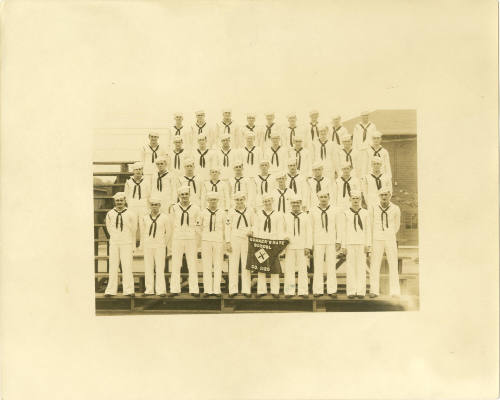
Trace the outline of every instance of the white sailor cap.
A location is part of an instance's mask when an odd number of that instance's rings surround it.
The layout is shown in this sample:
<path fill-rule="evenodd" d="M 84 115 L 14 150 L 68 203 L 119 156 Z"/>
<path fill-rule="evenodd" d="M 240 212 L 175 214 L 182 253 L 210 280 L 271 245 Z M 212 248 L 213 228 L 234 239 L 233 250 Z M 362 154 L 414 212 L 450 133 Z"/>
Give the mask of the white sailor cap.
<path fill-rule="evenodd" d="M 203 110 L 199 110 L 195 112 L 195 116 L 205 115 L 205 111 Z"/>
<path fill-rule="evenodd" d="M 191 165 L 192 164 L 194 165 L 195 162 L 193 158 L 189 157 L 188 157 L 184 159 L 182 165 L 183 163 L 183 166 Z"/>
<path fill-rule="evenodd" d="M 294 193 L 294 195 L 293 193 L 290 199 L 290 203 L 297 202 L 302 202 L 302 200 L 301 196 L 298 196 L 300 195 Z"/>
<path fill-rule="evenodd" d="M 207 200 L 215 199 L 219 199 L 219 193 L 214 191 L 210 191 L 212 192 L 208 192 L 206 196 Z"/>
<path fill-rule="evenodd" d="M 123 192 L 117 192 L 117 193 L 113 195 L 113 199 L 115 200 L 120 199 L 125 199 L 126 197 L 125 193 Z"/>
<path fill-rule="evenodd" d="M 172 140 L 174 142 L 172 143 L 183 142 L 183 139 L 181 135 L 175 135 Z"/>
<path fill-rule="evenodd" d="M 231 109 L 230 108 L 226 108 L 222 110 L 223 115 L 225 113 L 231 113 Z"/>
<path fill-rule="evenodd" d="M 250 117 L 256 118 L 256 113 L 254 112 L 248 112 L 246 115 L 247 118 Z"/>
<path fill-rule="evenodd" d="M 179 187 L 177 191 L 178 194 L 189 193 L 190 193 L 190 189 L 189 186 L 185 185 L 184 185 L 180 187 Z"/>
<path fill-rule="evenodd" d="M 318 197 L 326 195 L 330 196 L 330 193 L 327 191 L 325 190 L 321 190 L 316 193 L 317 197 Z"/>
<path fill-rule="evenodd" d="M 164 156 L 158 156 L 160 157 L 156 158 L 155 163 L 157 164 L 161 162 L 165 162 L 165 163 L 167 162 L 167 158 Z"/>
<path fill-rule="evenodd" d="M 390 186 L 386 185 L 384 185 L 378 190 L 378 194 L 381 194 L 388 193 L 392 194 L 392 190 L 391 190 Z"/>
<path fill-rule="evenodd" d="M 131 169 L 133 170 L 142 169 L 143 167 L 143 162 L 134 162 L 136 163 L 132 164 Z"/>
<path fill-rule="evenodd" d="M 282 179 L 284 178 L 285 180 L 287 176 L 286 172 L 282 171 L 277 171 L 279 172 L 275 173 L 275 179 L 277 180 Z"/>
<path fill-rule="evenodd" d="M 275 113 L 271 111 L 266 111 L 265 114 L 266 118 L 268 116 L 275 116 Z"/>
<path fill-rule="evenodd" d="M 361 192 L 358 190 L 351 190 L 350 197 L 352 198 L 356 197 L 357 198 L 361 198 Z"/>
<path fill-rule="evenodd" d="M 294 157 L 290 157 L 287 161 L 287 166 L 293 165 L 297 165 L 297 159 Z"/>
<path fill-rule="evenodd" d="M 310 116 L 314 115 L 318 115 L 319 113 L 319 111 L 315 109 L 314 109 L 310 111 L 309 114 Z"/>
<path fill-rule="evenodd" d="M 233 163 L 233 168 L 237 166 L 243 166 L 244 163 L 242 159 L 238 157 L 238 158 L 235 159 Z"/>
<path fill-rule="evenodd" d="M 230 134 L 226 134 L 228 133 L 224 134 L 223 134 L 220 139 L 221 142 L 225 140 L 230 140 L 231 138 Z"/>
<path fill-rule="evenodd" d="M 281 137 L 279 133 L 279 131 L 278 133 L 275 129 L 273 132 L 272 130 L 270 137 L 273 138 L 279 138 Z"/>
<path fill-rule="evenodd" d="M 155 196 L 151 196 L 149 199 L 149 203 L 152 204 L 161 204 L 162 202 L 160 198 L 160 197 Z"/>
<path fill-rule="evenodd" d="M 264 158 L 260 160 L 259 165 L 267 164 L 270 165 L 270 161 L 266 158 Z"/>
<path fill-rule="evenodd" d="M 250 137 L 254 137 L 255 139 L 255 135 L 256 136 L 254 132 L 249 130 L 249 131 L 246 132 L 246 138 Z"/>
<path fill-rule="evenodd" d="M 338 120 L 336 119 L 340 120 L 341 118 L 340 114 L 335 114 L 332 118 L 334 120 Z"/>
<path fill-rule="evenodd" d="M 269 199 L 274 200 L 274 198 L 272 194 L 270 193 L 264 193 L 262 196 L 262 200 L 264 201 Z"/>
<path fill-rule="evenodd" d="M 214 172 L 212 171 L 220 172 L 221 170 L 221 168 L 219 164 L 215 164 L 210 167 L 209 172 Z"/>
<path fill-rule="evenodd" d="M 348 160 L 347 162 L 345 159 L 341 161 L 341 166 L 340 164 L 341 169 L 347 168 L 347 167 L 351 168 L 351 164 Z"/>
<path fill-rule="evenodd" d="M 324 124 L 319 124 L 318 129 L 320 131 L 324 131 L 324 130 L 328 131 L 328 125 Z"/>
<path fill-rule="evenodd" d="M 361 111 L 360 115 L 362 116 L 366 116 L 369 115 L 369 111 L 365 110 Z"/>
<path fill-rule="evenodd" d="M 174 115 L 174 118 L 183 117 L 183 114 L 180 112 L 176 112 L 172 115 Z"/>
<path fill-rule="evenodd" d="M 293 138 L 294 141 L 304 141 L 304 137 L 300 134 L 296 134 Z"/>
<path fill-rule="evenodd" d="M 199 134 L 198 133 L 197 139 L 198 141 L 204 139 L 206 140 L 207 139 L 207 135 L 203 133 Z"/>
<path fill-rule="evenodd" d="M 342 142 L 346 141 L 351 140 L 351 135 L 349 134 L 345 134 L 343 135 L 342 135 L 340 139 L 341 139 Z"/>
<path fill-rule="evenodd" d="M 296 113 L 294 112 L 289 113 L 287 115 L 287 119 L 289 119 L 293 117 L 297 118 L 296 117 Z"/>
<path fill-rule="evenodd" d="M 373 157 L 371 161 L 372 165 L 374 163 L 382 164 L 382 159 L 379 157 Z"/>
<path fill-rule="evenodd" d="M 154 136 L 159 137 L 159 133 L 153 130 L 150 130 L 148 134 L 149 137 Z"/>
<path fill-rule="evenodd" d="M 235 192 L 233 196 L 235 200 L 236 199 L 246 198 L 246 192 L 242 191 L 238 191 L 236 192 Z"/>
<path fill-rule="evenodd" d="M 312 170 L 323 168 L 324 168 L 324 166 L 322 162 L 321 161 L 317 161 L 312 164 Z"/>
<path fill-rule="evenodd" d="M 381 132 L 377 131 L 376 131 L 372 133 L 372 138 L 378 138 L 382 137 L 382 136 Z"/>

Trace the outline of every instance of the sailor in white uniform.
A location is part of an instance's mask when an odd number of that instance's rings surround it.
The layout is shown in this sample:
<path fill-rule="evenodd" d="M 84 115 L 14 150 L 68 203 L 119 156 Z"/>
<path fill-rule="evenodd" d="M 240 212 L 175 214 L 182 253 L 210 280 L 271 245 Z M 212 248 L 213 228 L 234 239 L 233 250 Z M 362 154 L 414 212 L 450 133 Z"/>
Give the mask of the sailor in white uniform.
<path fill-rule="evenodd" d="M 118 273 L 119 265 L 121 262 L 122 270 L 123 294 L 130 296 L 134 296 L 134 282 L 132 268 L 133 249 L 135 246 L 137 226 L 137 216 L 125 207 L 126 201 L 126 197 L 124 192 L 119 192 L 113 196 L 115 207 L 106 214 L 105 222 L 107 230 L 110 236 L 109 247 L 109 278 L 105 293 L 107 297 L 116 295 L 118 287 Z"/>
<path fill-rule="evenodd" d="M 231 139 L 233 149 L 239 149 L 243 147 L 244 141 L 243 133 L 237 124 L 233 121 L 232 116 L 231 110 L 225 109 L 222 113 L 222 121 L 218 122 L 215 129 L 216 133 L 216 139 L 214 147 L 215 149 L 221 141 L 221 138 L 225 135 L 229 135 Z"/>
<path fill-rule="evenodd" d="M 297 168 L 300 172 L 306 176 L 310 176 L 311 171 L 312 157 L 311 153 L 308 149 L 304 147 L 304 140 L 302 136 L 297 134 L 294 140 L 294 147 L 289 150 L 289 158 L 294 158 L 297 160 L 296 165 L 297 163 Z"/>
<path fill-rule="evenodd" d="M 384 251 L 387 257 L 389 268 L 389 289 L 391 297 L 400 297 L 400 288 L 398 272 L 398 253 L 396 237 L 400 227 L 401 212 L 399 207 L 390 201 L 391 195 L 391 191 L 389 187 L 384 187 L 379 190 L 380 201 L 379 204 L 373 205 L 370 210 L 370 218 L 372 230 L 373 246 L 373 250 L 370 269 L 370 297 L 375 297 L 379 295 L 380 269 Z"/>
<path fill-rule="evenodd" d="M 170 206 L 176 202 L 176 181 L 171 179 L 174 177 L 167 171 L 167 157 L 162 156 L 157 158 L 155 162 L 157 169 L 157 173 L 151 177 L 151 195 L 161 200 L 161 207 L 160 211 L 163 213 L 168 214 Z"/>
<path fill-rule="evenodd" d="M 159 134 L 151 130 L 148 136 L 148 141 L 141 148 L 141 158 L 140 158 L 143 163 L 143 174 L 146 179 L 151 179 L 152 175 L 156 174 L 157 169 L 156 168 L 155 162 L 158 158 L 166 155 L 167 148 L 159 144 Z"/>
<path fill-rule="evenodd" d="M 319 138 L 313 144 L 313 160 L 316 162 L 320 161 L 324 167 L 323 174 L 331 180 L 335 179 L 335 175 L 337 159 L 337 151 L 334 144 L 329 140 L 328 135 L 328 125 L 319 125 Z"/>
<path fill-rule="evenodd" d="M 172 229 L 172 271 L 170 283 L 170 291 L 173 296 L 177 295 L 181 292 L 180 281 L 180 272 L 182 264 L 182 258 L 185 253 L 189 275 L 189 292 L 194 296 L 199 297 L 198 277 L 196 261 L 197 249 L 197 240 L 199 239 L 200 217 L 200 209 L 195 205 L 190 202 L 190 189 L 187 185 L 179 188 L 177 192 L 180 201 L 172 206 L 169 218 Z"/>
<path fill-rule="evenodd" d="M 254 229 L 252 233 L 255 237 L 268 239 L 283 240 L 285 236 L 284 218 L 282 213 L 275 211 L 273 203 L 273 196 L 270 192 L 263 195 L 263 209 L 257 211 L 256 214 Z M 258 272 L 257 293 L 259 297 L 267 294 L 267 290 L 266 273 Z M 280 286 L 279 273 L 271 273 L 270 285 L 272 297 L 279 297 Z"/>
<path fill-rule="evenodd" d="M 388 151 L 381 145 L 382 137 L 381 132 L 375 131 L 372 135 L 372 145 L 365 150 L 367 157 L 366 161 L 368 166 L 370 166 L 371 161 L 374 158 L 379 158 L 382 163 L 381 171 L 385 174 L 392 180 L 392 174 L 391 170 L 390 159 Z"/>
<path fill-rule="evenodd" d="M 183 140 L 182 136 L 174 136 L 173 141 L 173 148 L 170 149 L 168 153 L 169 166 L 169 170 L 172 175 L 178 177 L 182 174 L 183 170 L 183 161 L 185 157 L 189 157 L 189 154 L 185 150 L 183 146 Z"/>
<path fill-rule="evenodd" d="M 297 134 L 299 134 L 299 136 L 303 136 L 301 130 L 302 129 L 297 126 L 297 117 L 295 113 L 289 113 L 287 116 L 288 124 L 285 130 L 284 137 L 284 143 L 281 143 L 288 148 L 293 148 L 294 146 L 294 139 Z"/>
<path fill-rule="evenodd" d="M 275 116 L 274 112 L 266 112 L 265 115 L 266 122 L 260 132 L 260 137 L 258 137 L 258 144 L 262 149 L 264 151 L 271 146 L 271 137 L 273 133 L 277 133 L 281 137 L 280 127 L 276 124 L 275 120 Z"/>
<path fill-rule="evenodd" d="M 287 175 L 285 172 L 281 172 L 276 175 L 276 188 L 272 192 L 274 196 L 274 202 L 276 210 L 284 214 L 291 211 L 291 206 L 290 201 L 295 195 L 294 191 L 287 186 Z"/>
<path fill-rule="evenodd" d="M 205 297 L 214 294 L 221 296 L 221 281 L 222 275 L 225 238 L 225 225 L 227 217 L 227 213 L 218 207 L 219 192 L 210 192 L 206 195 L 208 207 L 201 210 L 201 248 L 203 271 L 203 284 Z"/>
<path fill-rule="evenodd" d="M 309 267 L 309 256 L 310 258 L 313 243 L 312 238 L 312 232 L 309 215 L 302 211 L 301 199 L 298 195 L 294 195 L 291 200 L 291 210 L 284 214 L 285 224 L 285 239 L 289 241 L 285 251 L 284 291 L 285 297 L 291 297 L 295 295 L 296 286 L 295 281 L 295 272 L 298 271 L 298 282 L 297 295 L 308 298 L 308 278 L 307 271 Z"/>
<path fill-rule="evenodd" d="M 195 162 L 195 174 L 203 181 L 209 179 L 209 171 L 211 166 L 213 166 L 216 161 L 215 158 L 215 150 L 207 145 L 207 136 L 203 133 L 197 135 L 197 146 L 195 152 L 194 150 L 193 155 Z"/>
<path fill-rule="evenodd" d="M 270 164 L 269 160 L 265 159 L 261 159 L 259 164 L 260 166 L 260 173 L 256 175 L 255 182 L 256 194 L 255 198 L 255 202 L 254 206 L 256 211 L 261 209 L 263 205 L 263 197 L 267 194 L 271 194 L 273 189 L 275 185 L 275 179 L 269 172 Z"/>
<path fill-rule="evenodd" d="M 262 127 L 256 125 L 256 114 L 254 113 L 247 113 L 246 117 L 247 121 L 246 125 L 242 128 L 242 133 L 245 139 L 247 134 L 251 132 L 252 133 L 256 136 L 260 136 Z"/>
<path fill-rule="evenodd" d="M 306 175 L 302 173 L 299 173 L 297 166 L 298 161 L 293 157 L 288 159 L 287 165 L 288 169 L 286 186 L 290 189 L 302 199 L 303 199 L 302 206 L 303 211 L 308 210 L 309 206 L 309 201 L 310 195 Z"/>
<path fill-rule="evenodd" d="M 316 110 L 311 110 L 309 114 L 310 120 L 308 129 L 309 133 L 308 138 L 309 139 L 311 144 L 318 140 L 319 136 L 319 112 Z"/>
<path fill-rule="evenodd" d="M 353 132 L 353 146 L 355 150 L 364 150 L 368 148 L 372 143 L 372 134 L 377 130 L 375 124 L 369 120 L 369 112 L 364 110 L 361 114 L 361 121 L 355 125 Z"/>
<path fill-rule="evenodd" d="M 266 146 L 263 151 L 264 158 L 270 160 L 270 173 L 274 174 L 286 169 L 286 165 L 288 157 L 288 152 L 286 146 L 282 146 L 281 141 L 281 137 L 280 133 L 275 130 L 271 134 L 270 142 L 270 146 Z"/>
<path fill-rule="evenodd" d="M 359 179 L 351 174 L 352 169 L 349 161 L 341 161 L 341 174 L 336 180 L 336 192 L 337 194 L 336 207 L 340 209 L 344 209 L 350 207 L 350 200 L 351 192 L 356 191 L 361 191 L 361 183 Z"/>
<path fill-rule="evenodd" d="M 392 192 L 392 183 L 389 176 L 388 176 L 381 171 L 382 166 L 382 161 L 379 157 L 374 157 L 371 161 L 371 168 L 370 173 L 367 174 L 361 179 L 362 191 L 368 210 L 372 206 L 378 204 L 379 200 L 379 190 L 383 187 L 389 187 Z"/>
<path fill-rule="evenodd" d="M 255 213 L 246 204 L 246 193 L 237 191 L 234 195 L 235 207 L 229 210 L 226 223 L 226 250 L 229 254 L 229 295 L 233 296 L 238 293 L 238 269 L 241 262 L 241 284 L 242 288 L 241 292 L 247 297 L 251 297 L 251 273 L 246 267 L 248 251 L 248 236 L 250 236 L 255 222 Z"/>
<path fill-rule="evenodd" d="M 341 235 L 343 231 L 343 213 L 337 213 L 336 209 L 330 202 L 330 195 L 328 191 L 323 190 L 317 193 L 318 204 L 311 208 L 310 213 L 312 226 L 314 247 L 313 248 L 314 264 L 313 287 L 313 294 L 317 297 L 324 294 L 324 275 L 326 272 L 327 278 L 327 294 L 334 298 L 337 297 L 336 258 L 336 252 L 340 250 L 341 244 Z"/>
<path fill-rule="evenodd" d="M 230 203 L 229 189 L 227 183 L 220 179 L 220 168 L 216 165 L 210 168 L 210 179 L 204 182 L 203 183 L 201 189 L 201 209 L 208 207 L 207 198 L 207 194 L 211 192 L 215 192 L 219 193 L 219 199 L 218 204 L 220 208 L 226 211 L 229 209 Z"/>
<path fill-rule="evenodd" d="M 316 161 L 312 166 L 312 176 L 307 179 L 309 196 L 309 200 L 308 203 L 310 208 L 318 206 L 318 200 L 317 193 L 324 191 L 329 192 L 333 200 L 336 198 L 336 186 L 335 181 L 328 177 L 324 176 L 323 170 L 324 170 L 322 161 Z"/>
<path fill-rule="evenodd" d="M 255 182 L 253 178 L 246 177 L 244 173 L 244 164 L 241 159 L 234 164 L 233 169 L 233 173 L 232 177 L 228 181 L 229 190 L 228 190 L 230 201 L 230 208 L 235 208 L 235 201 L 234 197 L 235 193 L 239 192 L 243 192 L 248 194 L 249 200 L 249 204 L 254 204 L 255 200 Z"/>
<path fill-rule="evenodd" d="M 259 164 L 262 157 L 262 152 L 261 148 L 255 145 L 256 135 L 252 132 L 247 132 L 245 138 L 245 144 L 242 149 L 241 154 L 241 159 L 243 160 L 244 164 L 245 175 L 249 177 L 255 177 L 259 172 Z"/>
<path fill-rule="evenodd" d="M 166 297 L 166 285 L 164 272 L 165 268 L 166 250 L 168 239 L 167 237 L 170 232 L 167 214 L 160 212 L 161 202 L 161 198 L 150 197 L 149 201 L 151 212 L 145 215 L 140 218 L 141 240 L 144 250 L 145 280 L 145 289 L 144 296 L 150 296 L 156 294 L 162 297 Z"/>
<path fill-rule="evenodd" d="M 215 141 L 215 133 L 213 129 L 207 124 L 205 116 L 205 112 L 203 110 L 195 111 L 196 122 L 191 126 L 190 135 L 186 144 L 186 148 L 193 148 L 197 146 L 199 135 L 205 135 L 207 142 L 207 147 L 212 148 L 216 142 Z"/>
<path fill-rule="evenodd" d="M 183 161 L 184 174 L 177 177 L 176 186 L 176 190 L 180 187 L 184 186 L 188 186 L 190 189 L 190 199 L 193 204 L 201 208 L 201 199 L 202 185 L 203 181 L 199 177 L 195 175 L 195 160 L 189 157 L 185 157 Z"/>
<path fill-rule="evenodd" d="M 238 161 L 242 158 L 241 155 L 241 149 L 232 148 L 231 141 L 231 136 L 228 134 L 226 134 L 221 137 L 221 145 L 215 152 L 214 160 L 214 164 L 218 165 L 221 169 L 221 179 L 227 182 L 232 174 L 232 169 L 236 161 Z"/>
<path fill-rule="evenodd" d="M 346 252 L 346 287 L 348 298 L 364 298 L 366 294 L 366 272 L 367 266 L 366 264 L 367 254 L 371 252 L 371 228 L 369 215 L 366 209 L 361 208 L 361 193 L 358 191 L 351 191 L 351 207 L 343 211 L 343 220 L 344 231 L 342 235 L 342 247 Z"/>
<path fill-rule="evenodd" d="M 332 118 L 331 140 L 337 150 L 341 147 L 341 143 L 340 139 L 342 136 L 349 135 L 348 131 L 347 130 L 341 123 L 341 116 L 337 114 Z"/>
<path fill-rule="evenodd" d="M 364 156 L 364 152 L 358 151 L 352 147 L 352 139 L 350 135 L 343 135 L 341 139 L 342 146 L 337 150 L 337 154 L 335 164 L 337 168 L 337 176 L 341 176 L 341 164 L 344 162 L 349 162 L 351 166 L 352 170 L 352 175 L 358 178 L 362 177 L 366 172 L 365 164 L 363 154 Z"/>
<path fill-rule="evenodd" d="M 179 137 L 183 138 L 183 143 L 189 143 L 189 139 L 190 135 L 188 128 L 184 127 L 183 122 L 183 114 L 179 112 L 174 113 L 174 118 L 175 122 L 173 126 L 170 127 L 167 136 L 167 144 L 170 148 L 174 142 L 174 138 Z"/>

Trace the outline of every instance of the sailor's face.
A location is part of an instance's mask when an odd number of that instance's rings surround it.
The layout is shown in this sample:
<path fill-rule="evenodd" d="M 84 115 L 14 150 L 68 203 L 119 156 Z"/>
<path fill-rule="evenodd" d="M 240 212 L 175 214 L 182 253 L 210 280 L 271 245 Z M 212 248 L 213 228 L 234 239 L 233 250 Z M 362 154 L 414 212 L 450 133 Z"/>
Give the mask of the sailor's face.
<path fill-rule="evenodd" d="M 211 170 L 210 172 L 210 176 L 212 180 L 213 182 L 214 180 L 214 182 L 218 180 L 220 173 L 218 170 Z"/>
<path fill-rule="evenodd" d="M 240 209 L 245 207 L 245 199 L 244 197 L 240 197 L 235 199 L 235 204 L 237 208 L 241 208 Z"/>
<path fill-rule="evenodd" d="M 372 140 L 373 144 L 378 146 L 379 144 L 380 146 L 381 141 L 381 137 L 373 137 Z"/>
<path fill-rule="evenodd" d="M 360 197 L 356 196 L 355 197 L 351 197 L 351 203 L 353 207 L 358 207 L 360 203 L 361 199 Z"/>
<path fill-rule="evenodd" d="M 191 175 L 193 173 L 194 169 L 194 164 L 190 163 L 191 164 L 186 164 L 184 167 L 186 175 Z"/>
<path fill-rule="evenodd" d="M 161 205 L 160 203 L 150 203 L 151 211 L 155 213 L 158 213 L 160 209 Z"/>
<path fill-rule="evenodd" d="M 326 207 L 328 205 L 329 201 L 329 194 L 322 194 L 318 196 L 318 198 L 319 202 L 322 207 Z"/>
<path fill-rule="evenodd" d="M 157 168 L 160 172 L 164 172 L 166 169 L 166 162 L 164 161 L 157 161 L 156 164 Z"/>
<path fill-rule="evenodd" d="M 125 198 L 119 198 L 114 200 L 115 204 L 115 205 L 117 208 L 121 208 L 125 207 L 125 200 L 126 202 Z"/>
<path fill-rule="evenodd" d="M 247 116 L 247 121 L 248 125 L 253 126 L 255 123 L 256 118 L 253 116 Z"/>
<path fill-rule="evenodd" d="M 301 208 L 301 201 L 294 201 L 292 202 L 291 203 L 291 207 L 293 212 L 299 212 Z"/>
<path fill-rule="evenodd" d="M 183 121 L 183 117 L 181 116 L 175 116 L 175 120 L 176 124 L 181 125 Z"/>
<path fill-rule="evenodd" d="M 159 136 L 155 134 L 149 134 L 150 144 L 155 147 L 158 143 L 159 139 Z"/>
<path fill-rule="evenodd" d="M 209 208 L 216 209 L 218 204 L 218 199 L 216 198 L 212 198 L 208 200 L 208 202 Z"/>
<path fill-rule="evenodd" d="M 182 202 L 188 202 L 189 200 L 189 196 L 190 198 L 189 192 L 183 192 L 179 194 L 179 197 Z"/>
<path fill-rule="evenodd" d="M 386 193 L 381 193 L 380 192 L 379 197 L 381 201 L 381 202 L 385 203 L 389 202 L 389 201 L 391 197 L 390 192 L 384 192 Z"/>

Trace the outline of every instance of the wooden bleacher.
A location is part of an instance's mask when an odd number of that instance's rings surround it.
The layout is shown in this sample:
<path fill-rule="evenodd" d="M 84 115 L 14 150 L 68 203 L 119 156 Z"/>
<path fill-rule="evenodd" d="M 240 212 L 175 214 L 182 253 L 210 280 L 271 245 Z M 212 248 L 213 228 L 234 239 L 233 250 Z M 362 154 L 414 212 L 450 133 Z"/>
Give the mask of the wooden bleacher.
<path fill-rule="evenodd" d="M 94 183 L 94 245 L 96 305 L 96 311 L 98 315 L 139 313 L 227 313 L 250 312 L 293 312 L 306 311 L 310 312 L 341 311 L 389 311 L 418 310 L 418 274 L 403 273 L 403 261 L 409 257 L 399 257 L 398 264 L 402 296 L 397 299 L 384 295 L 372 299 L 367 296 L 363 299 L 348 299 L 345 293 L 345 273 L 337 273 L 338 289 L 336 300 L 328 296 L 314 297 L 311 293 L 307 299 L 297 296 L 287 299 L 281 294 L 279 300 L 269 295 L 256 298 L 256 274 L 252 274 L 252 297 L 248 298 L 242 295 L 229 297 L 227 293 L 228 275 L 224 272 L 221 287 L 223 293 L 222 297 L 193 297 L 187 293 L 187 272 L 181 272 L 182 294 L 176 297 L 140 296 L 144 291 L 144 272 L 134 272 L 136 297 L 132 298 L 127 296 L 119 295 L 111 297 L 104 297 L 104 291 L 108 276 L 109 266 L 109 236 L 104 225 L 104 216 L 113 205 L 112 198 L 113 194 L 123 190 L 125 180 L 131 175 L 127 167 L 135 161 L 118 161 L 116 162 L 94 162 L 94 165 L 120 166 L 120 171 L 94 172 L 94 177 L 115 177 L 114 183 Z M 388 276 L 385 260 L 381 270 L 380 293 L 388 293 Z M 409 294 L 408 288 L 409 284 L 417 288 L 417 294 Z M 198 273 L 200 292 L 203 292 L 202 274 Z M 105 255 L 99 254 L 100 243 L 105 244 Z M 312 273 L 309 273 L 309 292 L 312 293 Z M 105 272 L 99 270 L 100 261 L 105 261 Z M 167 290 L 171 272 L 165 272 Z M 166 257 L 166 271 L 168 271 L 170 257 Z M 283 275 L 280 276 L 281 288 L 283 294 Z M 134 259 L 142 259 L 142 255 L 134 255 Z M 369 279 L 367 275 L 367 293 L 369 289 Z"/>

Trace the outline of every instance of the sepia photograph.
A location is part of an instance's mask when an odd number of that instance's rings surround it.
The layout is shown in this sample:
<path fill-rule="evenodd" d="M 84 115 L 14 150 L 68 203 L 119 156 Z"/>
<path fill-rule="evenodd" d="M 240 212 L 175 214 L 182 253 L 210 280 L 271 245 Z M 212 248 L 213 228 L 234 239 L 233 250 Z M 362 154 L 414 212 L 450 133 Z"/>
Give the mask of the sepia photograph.
<path fill-rule="evenodd" d="M 96 314 L 101 315 L 132 313 L 192 313 L 358 311 L 415 311 L 419 306 L 417 151 L 417 110 L 399 109 L 363 110 L 348 119 L 334 112 L 322 113 L 315 109 L 283 115 L 270 111 L 260 114 L 238 110 L 237 119 L 229 107 L 214 115 L 198 110 L 193 113 L 172 112 L 170 126 L 121 129 L 95 129 L 93 150 L 94 252 Z"/>

